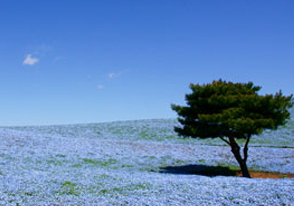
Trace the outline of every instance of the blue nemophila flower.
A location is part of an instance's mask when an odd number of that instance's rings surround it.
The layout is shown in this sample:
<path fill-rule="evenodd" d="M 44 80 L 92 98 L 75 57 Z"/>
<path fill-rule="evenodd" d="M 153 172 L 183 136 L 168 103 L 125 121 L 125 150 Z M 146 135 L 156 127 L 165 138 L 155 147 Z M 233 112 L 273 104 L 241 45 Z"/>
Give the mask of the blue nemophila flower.
<path fill-rule="evenodd" d="M 293 192 L 294 179 L 248 179 L 222 176 L 216 177 L 210 177 L 173 172 L 167 173 L 163 172 L 162 168 L 192 165 L 216 166 L 228 164 L 232 166 L 238 166 L 233 157 L 229 155 L 229 148 L 222 146 L 220 142 L 200 142 L 180 139 L 173 133 L 174 120 L 145 120 L 141 121 L 134 121 L 78 125 L 36 127 L 0 128 L 0 205 L 134 205 L 237 205 L 291 205 L 294 201 Z M 266 147 L 262 146 L 276 146 L 277 143 L 261 142 L 258 136 L 250 149 L 249 167 L 260 170 L 293 173 L 294 169 L 293 149 Z M 286 128 L 282 131 L 283 141 L 290 141 L 293 136 L 292 130 Z"/>

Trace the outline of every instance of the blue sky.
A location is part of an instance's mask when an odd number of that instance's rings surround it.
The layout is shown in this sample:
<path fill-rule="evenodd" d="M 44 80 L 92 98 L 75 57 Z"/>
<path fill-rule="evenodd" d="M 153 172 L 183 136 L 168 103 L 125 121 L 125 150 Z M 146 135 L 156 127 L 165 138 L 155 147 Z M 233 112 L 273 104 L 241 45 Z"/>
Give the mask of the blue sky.
<path fill-rule="evenodd" d="M 8 0 L 0 0 L 0 7 L 0 114 L 0 125 L 38 125 L 101 122 L 120 120 L 160 118 L 175 118 L 176 114 L 170 108 L 170 103 L 185 104 L 184 95 L 189 92 L 189 83 L 207 83 L 220 78 L 228 81 L 241 82 L 253 81 L 257 85 L 262 86 L 261 93 L 275 93 L 281 89 L 286 96 L 294 92 L 294 1 L 290 0 L 277 1 L 265 0 L 252 1 L 220 0 L 211 1 L 177 0 L 119 0 L 80 0 L 46 1 L 28 0 L 24 1 Z"/>

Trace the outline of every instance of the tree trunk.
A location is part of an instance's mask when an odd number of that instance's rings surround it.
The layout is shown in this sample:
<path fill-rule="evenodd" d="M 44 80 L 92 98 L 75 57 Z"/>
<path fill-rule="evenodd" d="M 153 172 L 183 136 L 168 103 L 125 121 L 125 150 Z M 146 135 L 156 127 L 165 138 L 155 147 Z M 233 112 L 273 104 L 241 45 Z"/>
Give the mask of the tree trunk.
<path fill-rule="evenodd" d="M 242 159 L 240 153 L 236 154 L 233 152 L 233 153 L 239 164 L 242 172 L 242 176 L 245 177 L 250 178 L 250 174 L 248 169 L 247 166 L 246 161 Z"/>
<path fill-rule="evenodd" d="M 251 178 L 250 174 L 245 161 L 242 161 L 241 165 L 239 162 L 240 165 L 243 177 Z"/>
<path fill-rule="evenodd" d="M 240 151 L 240 147 L 233 138 L 229 138 L 231 147 L 231 150 L 240 166 L 242 173 L 243 177 L 245 177 L 250 178 L 250 174 L 246 164 L 247 156 L 247 150 L 248 152 L 247 144 L 245 147 L 243 151 L 244 153 L 244 158 L 241 157 Z"/>

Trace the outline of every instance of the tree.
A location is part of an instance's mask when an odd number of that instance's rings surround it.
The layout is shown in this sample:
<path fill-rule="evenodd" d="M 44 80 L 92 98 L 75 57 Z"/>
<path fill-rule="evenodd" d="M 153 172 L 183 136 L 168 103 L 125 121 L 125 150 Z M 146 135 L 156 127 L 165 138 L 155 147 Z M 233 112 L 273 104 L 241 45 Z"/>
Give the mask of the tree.
<path fill-rule="evenodd" d="M 220 79 L 209 84 L 199 85 L 201 84 L 190 84 L 191 94 L 186 94 L 186 98 L 187 106 L 181 106 L 172 104 L 172 109 L 177 112 L 179 116 L 178 120 L 183 127 L 175 127 L 175 130 L 180 136 L 196 138 L 219 138 L 229 145 L 233 154 L 240 166 L 243 177 L 250 177 L 246 163 L 248 156 L 248 145 L 252 135 L 261 134 L 264 129 L 277 129 L 279 125 L 283 125 L 290 116 L 288 109 L 293 106 L 293 102 L 292 95 L 288 96 L 283 96 L 281 91 L 273 95 L 260 95 L 257 93 L 262 87 L 256 86 L 251 82 L 247 83 L 237 83 L 227 82 Z M 237 139 L 246 139 L 245 143 L 243 147 L 243 155 L 241 155 L 241 148 L 238 144 Z"/>

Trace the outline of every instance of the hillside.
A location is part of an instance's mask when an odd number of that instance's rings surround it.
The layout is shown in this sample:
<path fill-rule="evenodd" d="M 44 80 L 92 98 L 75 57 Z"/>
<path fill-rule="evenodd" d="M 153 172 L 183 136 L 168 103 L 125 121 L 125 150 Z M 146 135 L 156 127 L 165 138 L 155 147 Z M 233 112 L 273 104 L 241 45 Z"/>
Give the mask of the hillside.
<path fill-rule="evenodd" d="M 178 123 L 172 119 L 161 119 L 157 120 L 147 120 L 89 124 L 52 126 L 30 127 L 0 127 L 0 205 L 147 205 L 230 205 L 234 204 L 247 205 L 292 205 L 294 201 L 292 193 L 294 183 L 294 179 L 287 178 L 278 180 L 270 179 L 249 179 L 231 176 L 226 173 L 214 177 L 207 173 L 192 174 L 187 168 L 198 171 L 219 170 L 229 171 L 229 167 L 234 168 L 238 166 L 228 147 L 223 146 L 221 141 L 209 140 L 202 141 L 188 138 L 184 139 L 178 137 L 173 131 L 173 126 Z M 281 147 L 293 147 L 293 120 L 277 131 L 266 131 L 262 136 L 254 137 L 249 152 L 248 166 L 252 170 L 258 170 L 287 173 L 294 173 L 294 149 Z"/>

